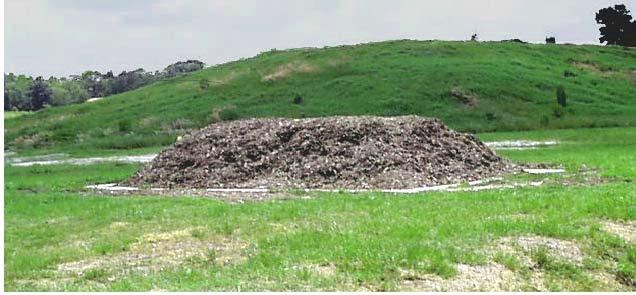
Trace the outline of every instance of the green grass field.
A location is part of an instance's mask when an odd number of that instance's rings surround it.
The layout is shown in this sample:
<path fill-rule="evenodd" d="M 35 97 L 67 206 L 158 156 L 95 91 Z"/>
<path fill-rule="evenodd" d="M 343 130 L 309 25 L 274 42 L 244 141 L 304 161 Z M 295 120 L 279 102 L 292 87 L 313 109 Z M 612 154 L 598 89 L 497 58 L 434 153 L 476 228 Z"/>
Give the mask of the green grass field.
<path fill-rule="evenodd" d="M 505 42 L 462 42 L 401 40 L 317 49 L 272 50 L 253 57 L 216 66 L 184 76 L 167 80 L 91 103 L 52 108 L 6 120 L 5 142 L 12 149 L 27 153 L 58 151 L 80 153 L 84 150 L 122 150 L 166 146 L 187 130 L 199 128 L 215 121 L 254 117 L 304 117 L 369 114 L 386 116 L 410 114 L 438 117 L 451 127 L 462 131 L 481 132 L 612 126 L 633 126 L 636 122 L 636 49 L 609 46 L 546 45 Z M 560 84 L 567 93 L 567 106 L 561 118 L 554 117 L 555 91 Z"/>
<path fill-rule="evenodd" d="M 467 281 L 487 281 L 483 289 L 540 290 L 636 290 L 636 247 L 633 242 L 636 213 L 636 127 L 486 133 L 478 135 L 485 140 L 520 139 L 558 139 L 561 145 L 532 150 L 502 151 L 498 153 L 518 162 L 547 162 L 565 165 L 569 175 L 582 175 L 587 171 L 595 183 L 581 181 L 570 184 L 475 192 L 431 193 L 412 195 L 325 193 L 299 194 L 295 199 L 230 203 L 211 198 L 140 196 L 98 196 L 82 189 L 86 184 L 118 181 L 130 176 L 140 165 L 107 163 L 85 166 L 58 165 L 25 167 L 5 167 L 5 286 L 6 291 L 59 290 L 402 290 L 434 288 L 466 288 Z M 554 253 L 546 244 L 523 250 L 523 242 L 543 239 L 562 245 L 566 254 Z M 29 116 L 47 116 L 59 110 Z M 83 108 L 78 105 L 58 112 Z M 561 180 L 567 176 L 549 176 Z M 571 47 L 576 51 L 588 47 Z M 388 46 L 393 43 L 368 46 Z"/>

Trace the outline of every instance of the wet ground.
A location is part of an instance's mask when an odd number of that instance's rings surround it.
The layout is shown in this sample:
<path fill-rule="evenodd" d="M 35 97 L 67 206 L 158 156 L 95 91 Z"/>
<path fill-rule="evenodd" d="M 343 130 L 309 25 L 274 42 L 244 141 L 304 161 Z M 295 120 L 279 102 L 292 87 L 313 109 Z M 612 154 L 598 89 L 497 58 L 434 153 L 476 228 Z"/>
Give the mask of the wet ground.
<path fill-rule="evenodd" d="M 26 157 L 16 157 L 15 152 L 5 152 L 5 162 L 13 166 L 51 165 L 56 164 L 65 164 L 86 165 L 101 162 L 114 162 L 137 163 L 148 163 L 158 155 L 156 154 L 150 154 L 130 156 L 93 157 L 83 158 L 71 158 L 66 154 L 61 153 L 38 156 Z M 558 141 L 537 141 L 515 140 L 505 141 L 484 142 L 487 146 L 496 150 L 515 150 L 534 149 L 558 145 Z"/>

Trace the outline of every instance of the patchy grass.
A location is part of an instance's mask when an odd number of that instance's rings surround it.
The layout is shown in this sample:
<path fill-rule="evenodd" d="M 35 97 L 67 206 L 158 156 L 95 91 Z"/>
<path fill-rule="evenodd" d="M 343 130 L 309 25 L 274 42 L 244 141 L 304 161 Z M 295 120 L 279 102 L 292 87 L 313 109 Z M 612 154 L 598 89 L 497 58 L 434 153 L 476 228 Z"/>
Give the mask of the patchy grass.
<path fill-rule="evenodd" d="M 636 246 L 622 235 L 608 230 L 607 223 L 627 225 L 636 220 L 636 190 L 633 151 L 636 147 L 636 134 L 633 127 L 545 132 L 482 134 L 482 138 L 534 139 L 550 137 L 564 144 L 527 151 L 501 151 L 509 158 L 518 161 L 563 163 L 569 171 L 580 172 L 583 165 L 607 181 L 589 185 L 573 184 L 475 192 L 429 193 L 408 196 L 377 193 L 352 194 L 342 193 L 311 193 L 310 198 L 231 204 L 213 198 L 140 196 L 96 196 L 81 188 L 86 184 L 119 181 L 134 173 L 142 165 L 105 163 L 86 166 L 61 165 L 5 168 L 5 289 L 13 291 L 42 290 L 76 291 L 81 290 L 355 290 L 588 290 L 635 290 Z M 575 259 L 562 258 L 555 244 L 577 249 Z M 67 268 L 74 265 L 89 266 L 78 272 Z M 495 246 L 502 241 L 511 241 L 504 250 Z M 142 257 L 137 260 L 124 257 Z"/>

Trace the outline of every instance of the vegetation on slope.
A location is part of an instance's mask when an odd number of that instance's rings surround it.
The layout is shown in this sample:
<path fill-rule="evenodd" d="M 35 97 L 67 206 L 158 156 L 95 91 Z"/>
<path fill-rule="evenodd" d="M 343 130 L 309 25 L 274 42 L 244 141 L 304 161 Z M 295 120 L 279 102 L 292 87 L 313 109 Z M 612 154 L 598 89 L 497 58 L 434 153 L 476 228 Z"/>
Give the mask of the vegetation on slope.
<path fill-rule="evenodd" d="M 459 42 L 403 40 L 316 49 L 273 50 L 254 57 L 224 64 L 106 98 L 97 102 L 48 109 L 5 121 L 5 139 L 8 145 L 22 150 L 29 147 L 115 149 L 167 145 L 180 134 L 216 121 L 253 117 L 304 117 L 371 114 L 387 116 L 413 114 L 440 118 L 452 128 L 473 132 L 602 126 L 636 125 L 636 49 L 610 46 L 543 45 L 508 42 Z M 567 94 L 567 107 L 556 104 L 556 88 L 561 85 Z"/>

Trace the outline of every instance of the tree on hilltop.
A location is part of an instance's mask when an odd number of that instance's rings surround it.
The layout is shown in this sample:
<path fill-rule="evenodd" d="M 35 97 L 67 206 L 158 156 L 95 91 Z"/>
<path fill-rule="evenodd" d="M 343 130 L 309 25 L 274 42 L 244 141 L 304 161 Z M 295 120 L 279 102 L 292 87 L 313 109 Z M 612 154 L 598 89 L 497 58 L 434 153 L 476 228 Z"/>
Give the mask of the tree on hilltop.
<path fill-rule="evenodd" d="M 599 10 L 596 14 L 596 22 L 604 26 L 599 29 L 601 34 L 600 43 L 606 42 L 609 45 L 636 46 L 636 22 L 632 21 L 632 17 L 626 6 L 621 4 Z"/>

